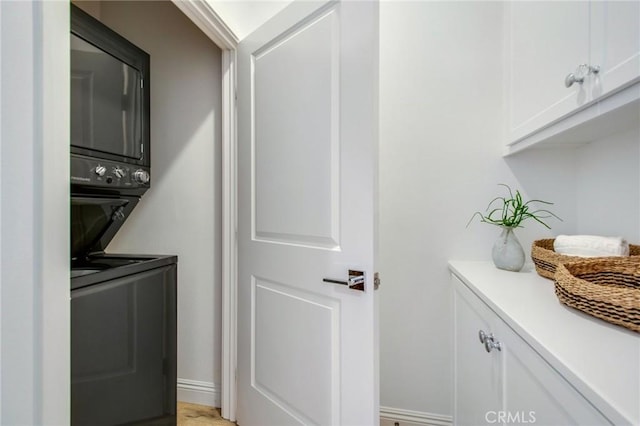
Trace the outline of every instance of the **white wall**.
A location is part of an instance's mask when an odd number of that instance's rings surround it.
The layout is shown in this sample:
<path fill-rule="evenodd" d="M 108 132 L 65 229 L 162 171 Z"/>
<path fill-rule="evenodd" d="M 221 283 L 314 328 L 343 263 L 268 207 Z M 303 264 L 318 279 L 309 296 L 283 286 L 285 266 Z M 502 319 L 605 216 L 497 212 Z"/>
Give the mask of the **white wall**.
<path fill-rule="evenodd" d="M 383 284 L 380 290 L 381 340 L 381 406 L 445 416 L 452 414 L 452 310 L 447 263 L 449 259 L 489 260 L 491 247 L 498 233 L 497 228 L 476 222 L 464 228 L 473 212 L 485 209 L 488 202 L 501 193 L 497 183 L 505 183 L 518 188 L 527 196 L 556 202 L 552 209 L 565 219 L 564 223 L 551 223 L 555 232 L 569 231 L 574 222 L 575 198 L 572 185 L 575 168 L 570 151 L 544 151 L 525 153 L 506 161 L 502 157 L 503 99 L 501 2 L 381 2 L 380 98 L 381 142 L 380 165 L 380 270 Z M 526 223 L 517 233 L 526 250 L 534 240 L 551 234 L 537 223 Z"/>
<path fill-rule="evenodd" d="M 551 232 L 531 221 L 516 233 L 528 253 L 532 240 L 562 233 L 589 233 L 626 236 L 630 242 L 640 242 L 640 127 L 586 145 L 579 149 L 554 149 L 529 151 L 502 159 L 503 109 L 502 4 L 486 2 L 381 2 L 381 104 L 380 203 L 381 341 L 381 405 L 409 413 L 422 420 L 452 414 L 452 311 L 447 264 L 448 259 L 487 260 L 498 229 L 476 222 L 464 228 L 474 210 L 483 210 L 493 197 L 500 194 L 497 183 L 506 183 L 521 190 L 526 197 L 553 201 L 552 210 L 563 218 L 564 222 L 550 221 Z"/>
<path fill-rule="evenodd" d="M 453 256 L 483 258 L 483 242 L 490 243 L 492 229 L 479 224 L 464 228 L 473 211 L 484 206 L 496 190 L 495 182 L 513 182 L 500 157 L 501 81 L 500 45 L 500 7 L 486 3 L 382 2 L 381 6 L 380 43 L 380 269 L 383 284 L 380 290 L 381 358 L 381 406 L 445 415 L 451 413 L 452 367 L 452 318 L 446 261 Z"/>
<path fill-rule="evenodd" d="M 151 167 L 152 185 L 107 250 L 116 253 L 178 254 L 178 365 L 179 399 L 219 406 L 221 321 L 220 297 L 221 285 L 221 120 L 221 51 L 170 2 L 119 2 L 105 1 L 98 10 L 102 21 L 151 55 Z"/>
<path fill-rule="evenodd" d="M 580 233 L 600 235 L 623 236 L 631 243 L 640 245 L 640 122 L 637 127 L 589 144 L 576 152 L 577 165 L 577 207 L 579 211 L 577 225 Z"/>

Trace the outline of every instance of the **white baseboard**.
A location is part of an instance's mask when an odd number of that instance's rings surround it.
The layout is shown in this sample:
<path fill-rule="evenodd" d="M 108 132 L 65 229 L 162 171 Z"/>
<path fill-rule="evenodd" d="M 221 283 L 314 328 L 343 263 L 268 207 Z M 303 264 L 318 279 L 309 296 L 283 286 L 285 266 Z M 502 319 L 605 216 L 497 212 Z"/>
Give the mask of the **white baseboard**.
<path fill-rule="evenodd" d="M 453 426 L 452 417 L 438 414 L 380 406 L 380 426 L 394 426 L 394 422 L 399 422 L 400 426 Z M 220 407 L 221 396 L 219 387 L 214 383 L 177 378 L 177 400 L 185 402 L 216 407 Z"/>
<path fill-rule="evenodd" d="M 400 426 L 453 426 L 453 420 L 451 416 L 408 410 L 380 406 L 380 426 L 394 426 L 395 422 L 398 422 Z"/>
<path fill-rule="evenodd" d="M 214 383 L 177 378 L 177 400 L 179 401 L 215 407 L 220 407 L 220 403 L 221 399 L 219 386 Z"/>

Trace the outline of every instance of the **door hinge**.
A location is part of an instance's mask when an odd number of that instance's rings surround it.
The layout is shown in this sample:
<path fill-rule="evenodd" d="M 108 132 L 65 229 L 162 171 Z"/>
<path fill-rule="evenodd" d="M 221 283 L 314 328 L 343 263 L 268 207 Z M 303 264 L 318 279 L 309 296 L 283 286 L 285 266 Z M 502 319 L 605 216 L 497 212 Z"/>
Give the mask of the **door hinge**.
<path fill-rule="evenodd" d="M 374 274 L 374 290 L 378 290 L 381 284 L 381 280 L 380 279 L 379 274 L 380 273 L 376 272 Z"/>

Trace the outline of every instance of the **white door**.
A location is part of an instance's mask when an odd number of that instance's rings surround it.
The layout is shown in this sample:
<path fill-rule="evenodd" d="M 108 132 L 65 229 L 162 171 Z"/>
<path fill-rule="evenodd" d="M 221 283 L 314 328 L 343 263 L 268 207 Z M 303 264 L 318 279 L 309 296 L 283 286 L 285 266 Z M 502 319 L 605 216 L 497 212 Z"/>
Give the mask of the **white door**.
<path fill-rule="evenodd" d="M 344 2 L 316 3 L 302 1 L 293 3 L 243 41 L 238 48 L 238 405 L 237 418 L 240 426 L 331 425 L 375 425 L 379 423 L 377 323 L 374 284 L 377 140 L 377 74 L 378 6 L 376 2 Z M 364 292 L 345 285 L 323 282 L 324 277 L 347 281 L 348 270 L 362 271 L 365 275 Z"/>

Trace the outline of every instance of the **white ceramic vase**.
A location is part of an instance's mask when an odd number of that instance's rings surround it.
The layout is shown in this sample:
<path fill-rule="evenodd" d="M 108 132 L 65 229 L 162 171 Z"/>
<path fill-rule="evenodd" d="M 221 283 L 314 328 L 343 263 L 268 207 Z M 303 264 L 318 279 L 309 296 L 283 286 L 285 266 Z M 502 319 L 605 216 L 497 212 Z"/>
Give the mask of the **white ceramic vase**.
<path fill-rule="evenodd" d="M 517 272 L 521 270 L 524 265 L 525 259 L 525 254 L 523 249 L 514 232 L 514 228 L 502 226 L 501 229 L 501 233 L 493 246 L 492 253 L 492 258 L 495 265 L 498 269 Z"/>

